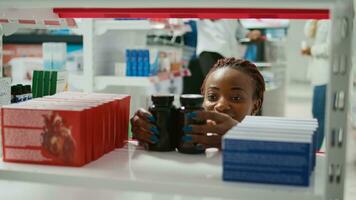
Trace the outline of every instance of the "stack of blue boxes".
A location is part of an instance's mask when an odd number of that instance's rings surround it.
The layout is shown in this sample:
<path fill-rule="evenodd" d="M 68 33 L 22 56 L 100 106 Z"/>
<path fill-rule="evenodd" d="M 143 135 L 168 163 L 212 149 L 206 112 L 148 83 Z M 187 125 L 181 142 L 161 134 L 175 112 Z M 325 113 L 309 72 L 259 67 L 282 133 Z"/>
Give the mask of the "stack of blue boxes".
<path fill-rule="evenodd" d="M 306 120 L 302 119 L 297 119 L 273 117 L 264 117 L 248 116 L 239 124 L 230 130 L 223 138 L 223 179 L 226 181 L 236 181 L 262 183 L 309 186 L 310 180 L 310 176 L 314 169 L 316 157 L 316 150 L 315 131 L 318 125 L 315 119 Z"/>
<path fill-rule="evenodd" d="M 147 49 L 127 49 L 126 52 L 126 75 L 129 76 L 150 76 L 150 57 L 149 50 Z"/>

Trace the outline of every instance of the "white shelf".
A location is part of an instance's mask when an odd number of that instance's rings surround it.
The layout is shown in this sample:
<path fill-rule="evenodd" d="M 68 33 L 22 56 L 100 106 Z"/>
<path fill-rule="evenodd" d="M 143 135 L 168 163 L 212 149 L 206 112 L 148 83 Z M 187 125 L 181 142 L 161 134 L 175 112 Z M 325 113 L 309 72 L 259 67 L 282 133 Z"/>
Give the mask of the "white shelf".
<path fill-rule="evenodd" d="M 325 181 L 321 175 L 325 172 L 324 157 L 318 156 L 316 171 L 316 178 L 312 178 L 311 186 L 307 187 L 298 187 L 278 185 L 258 184 L 251 184 L 235 182 L 226 182 L 222 181 L 222 177 L 221 156 L 220 152 L 211 152 L 204 155 L 187 155 L 176 152 L 149 152 L 142 149 L 133 144 L 129 144 L 127 148 L 120 149 L 116 150 L 89 164 L 81 168 L 63 167 L 10 163 L 0 162 L 0 179 L 12 180 L 43 183 L 51 185 L 68 185 L 78 187 L 92 188 L 98 191 L 105 189 L 109 190 L 145 192 L 152 195 L 157 194 L 166 194 L 165 198 L 170 199 L 174 197 L 194 196 L 194 199 L 201 199 L 205 197 L 215 197 L 219 199 L 235 199 L 238 197 L 241 199 L 286 199 L 287 196 L 289 200 L 312 200 L 322 199 L 324 192 L 324 185 Z M 128 195 L 125 199 L 133 199 Z M 4 183 L 0 182 L 1 189 Z"/>
<path fill-rule="evenodd" d="M 166 25 L 162 23 L 156 22 L 151 22 L 148 20 L 120 20 L 106 19 L 104 20 L 95 20 L 95 34 L 97 35 L 101 35 L 105 33 L 110 30 L 134 31 L 149 31 L 158 35 L 182 35 L 187 32 L 191 31 L 191 30 L 190 26 L 186 25 L 174 26 L 170 27 L 166 27 Z"/>
<path fill-rule="evenodd" d="M 95 79 L 95 87 L 101 89 L 105 88 L 108 86 L 114 85 L 115 86 L 147 86 L 145 87 L 152 85 L 152 83 L 149 78 L 150 77 L 129 77 L 109 76 L 96 76 Z"/>
<path fill-rule="evenodd" d="M 129 76 L 124 77 L 116 76 L 96 76 L 95 79 L 95 87 L 98 89 L 102 89 L 112 85 L 117 86 L 143 86 L 147 87 L 157 83 L 175 78 L 187 76 L 191 75 L 189 70 L 187 69 L 182 69 L 181 71 L 173 72 L 163 72 L 157 73 L 159 74 L 155 76 L 143 77 Z"/>
<path fill-rule="evenodd" d="M 68 73 L 68 83 L 72 85 L 79 86 L 84 85 L 85 83 L 84 75 L 82 74 L 77 74 L 69 72 Z"/>
<path fill-rule="evenodd" d="M 250 29 L 257 28 L 261 29 L 266 28 L 288 28 L 289 24 L 289 20 L 283 19 L 242 19 L 241 22 L 244 27 Z"/>
<path fill-rule="evenodd" d="M 151 25 L 149 21 L 147 20 L 112 20 L 108 19 L 110 20 L 95 20 L 95 32 L 98 36 L 99 35 L 103 34 L 109 30 L 135 30 L 133 31 L 145 30 L 147 31 L 151 29 Z"/>

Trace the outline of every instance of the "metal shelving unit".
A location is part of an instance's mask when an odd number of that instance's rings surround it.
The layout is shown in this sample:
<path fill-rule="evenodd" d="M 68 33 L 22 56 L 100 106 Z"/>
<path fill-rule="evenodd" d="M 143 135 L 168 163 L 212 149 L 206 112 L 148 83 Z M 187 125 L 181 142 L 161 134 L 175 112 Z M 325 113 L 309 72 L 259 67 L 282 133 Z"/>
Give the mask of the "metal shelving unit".
<path fill-rule="evenodd" d="M 339 200 L 343 199 L 344 181 L 346 176 L 345 169 L 345 159 L 346 141 L 348 136 L 347 129 L 347 117 L 349 102 L 349 84 L 351 73 L 351 44 L 353 30 L 354 12 L 355 8 L 352 0 L 269 0 L 265 1 L 259 0 L 246 1 L 242 0 L 201 0 L 197 1 L 185 0 L 158 0 L 154 1 L 140 0 L 123 1 L 107 0 L 96 1 L 74 0 L 64 0 L 60 1 L 42 0 L 27 1 L 23 0 L 0 1 L 0 23 L 3 18 L 11 19 L 11 26 L 7 25 L 0 26 L 0 35 L 13 33 L 19 19 L 34 19 L 39 20 L 73 16 L 101 17 L 105 16 L 118 17 L 157 16 L 157 8 L 162 17 L 206 17 L 210 16 L 235 18 L 239 16 L 258 18 L 269 16 L 269 18 L 280 18 L 289 16 L 293 18 L 325 18 L 329 9 L 332 22 L 332 40 L 330 78 L 330 82 L 327 95 L 326 144 L 325 170 L 321 170 L 320 176 L 325 178 L 322 186 L 324 193 L 320 198 L 301 194 L 297 199 L 316 199 Z M 90 40 L 93 40 L 93 30 L 88 36 L 83 38 L 84 45 L 90 45 L 84 48 L 84 55 L 94 57 Z M 0 170 L 4 178 L 31 181 L 32 179 L 27 176 L 20 177 L 5 170 Z M 84 64 L 87 68 L 84 72 L 84 76 L 89 77 L 90 74 L 94 74 L 93 64 Z M 229 191 L 234 197 L 238 197 L 240 190 L 238 184 Z M 243 197 L 253 199 L 258 197 L 254 191 L 246 192 Z M 86 81 L 90 84 L 85 89 L 90 91 L 94 83 L 95 76 Z M 271 193 L 259 191 L 258 196 L 262 198 Z M 129 186 L 134 188 L 136 184 L 131 184 L 120 189 L 125 190 L 130 190 Z M 93 22 L 89 22 L 88 29 L 93 29 Z M 52 12 L 52 8 L 61 8 L 54 13 Z M 157 193 L 157 189 L 148 186 L 152 191 Z M 75 8 L 71 12 L 63 8 Z M 173 160 L 168 160 L 161 165 L 168 164 Z M 104 8 L 115 8 L 119 10 L 108 10 Z M 284 200 L 286 196 L 275 197 Z M 229 183 L 221 183 L 222 188 Z M 115 156 L 111 159 L 118 159 L 120 156 Z M 164 172 L 170 168 L 163 167 Z M 56 178 L 61 179 L 60 172 Z M 215 187 L 210 187 L 215 192 Z M 288 192 L 284 195 L 291 196 Z M 80 9 L 85 5 L 86 9 Z M 279 190 L 275 187 L 274 192 Z M 145 172 L 143 167 L 141 172 Z"/>

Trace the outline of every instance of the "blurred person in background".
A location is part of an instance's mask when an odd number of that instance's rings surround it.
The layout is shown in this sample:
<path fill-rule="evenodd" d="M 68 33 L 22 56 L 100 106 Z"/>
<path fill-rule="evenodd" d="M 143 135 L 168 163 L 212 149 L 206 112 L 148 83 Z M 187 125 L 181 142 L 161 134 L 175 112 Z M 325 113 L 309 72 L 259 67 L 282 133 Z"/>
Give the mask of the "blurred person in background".
<path fill-rule="evenodd" d="M 317 139 L 318 149 L 320 149 L 323 143 L 325 128 L 325 116 L 326 98 L 327 84 L 329 81 L 329 69 L 330 39 L 330 20 L 308 20 L 305 25 L 304 30 L 307 42 L 303 41 L 302 46 L 301 53 L 304 55 L 309 57 L 310 61 L 308 71 L 308 77 L 310 78 L 313 89 L 312 116 L 318 120 L 319 126 L 317 130 Z"/>
<path fill-rule="evenodd" d="M 201 69 L 204 77 L 206 76 L 209 71 L 212 67 L 219 59 L 227 57 L 235 57 L 239 58 L 244 53 L 239 47 L 239 40 L 244 38 L 248 38 L 253 41 L 258 40 L 261 36 L 261 32 L 257 30 L 250 31 L 244 28 L 240 21 L 235 19 L 204 19 L 197 22 L 197 47 L 196 52 L 198 56 Z"/>
<path fill-rule="evenodd" d="M 218 60 L 223 58 L 230 57 L 242 58 L 245 52 L 243 50 L 239 45 L 239 39 L 248 38 L 252 41 L 258 41 L 261 37 L 261 32 L 258 30 L 254 30 L 250 31 L 244 28 L 240 21 L 235 19 L 201 19 L 203 20 L 198 20 L 194 23 L 190 24 L 192 28 L 192 32 L 190 40 L 192 41 L 190 46 L 196 47 L 196 52 L 197 58 L 193 58 L 190 62 L 188 67 L 191 73 L 191 77 L 184 77 L 183 93 L 188 94 L 200 94 L 200 88 L 205 78 L 209 71 Z"/>

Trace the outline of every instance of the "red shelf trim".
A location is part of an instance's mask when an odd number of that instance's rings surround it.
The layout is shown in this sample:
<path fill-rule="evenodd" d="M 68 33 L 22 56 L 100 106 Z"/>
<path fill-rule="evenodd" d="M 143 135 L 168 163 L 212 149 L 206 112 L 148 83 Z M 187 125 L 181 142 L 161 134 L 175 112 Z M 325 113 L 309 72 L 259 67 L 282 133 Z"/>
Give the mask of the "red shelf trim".
<path fill-rule="evenodd" d="M 243 8 L 55 8 L 52 10 L 62 18 L 207 18 L 211 19 L 228 18 L 266 18 L 289 19 L 329 19 L 330 17 L 328 9 L 268 9 Z"/>

